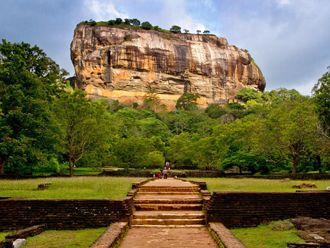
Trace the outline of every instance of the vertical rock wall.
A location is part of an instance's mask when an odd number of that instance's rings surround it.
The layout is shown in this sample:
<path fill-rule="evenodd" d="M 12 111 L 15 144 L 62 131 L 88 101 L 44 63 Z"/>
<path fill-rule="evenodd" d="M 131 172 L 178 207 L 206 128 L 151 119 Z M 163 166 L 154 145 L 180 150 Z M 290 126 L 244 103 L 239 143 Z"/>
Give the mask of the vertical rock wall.
<path fill-rule="evenodd" d="M 151 90 L 156 93 L 161 102 L 170 110 L 174 108 L 176 101 L 185 91 L 199 94 L 198 103 L 203 106 L 212 103 L 220 103 L 233 99 L 240 88 L 247 86 L 261 90 L 265 89 L 265 81 L 262 73 L 247 51 L 228 44 L 227 40 L 213 35 L 180 34 L 164 33 L 151 30 L 120 28 L 109 26 L 92 26 L 85 24 L 80 24 L 76 27 L 71 45 L 71 57 L 75 70 L 78 87 L 84 89 L 90 97 L 104 97 L 125 103 L 142 102 L 145 95 Z"/>

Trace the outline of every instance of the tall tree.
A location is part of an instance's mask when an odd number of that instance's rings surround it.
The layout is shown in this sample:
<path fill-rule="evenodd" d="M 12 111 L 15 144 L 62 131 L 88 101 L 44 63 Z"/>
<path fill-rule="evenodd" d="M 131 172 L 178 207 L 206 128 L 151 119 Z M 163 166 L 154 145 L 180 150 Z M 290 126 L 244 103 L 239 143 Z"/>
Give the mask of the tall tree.
<path fill-rule="evenodd" d="M 103 155 L 107 153 L 110 145 L 109 139 L 110 135 L 109 124 L 109 114 L 107 110 L 107 104 L 100 102 L 94 102 L 86 98 L 84 93 L 80 91 L 75 91 L 71 94 L 64 94 L 54 102 L 54 112 L 61 129 L 62 153 L 69 164 L 70 176 L 73 176 L 74 168 L 78 162 L 88 156 L 94 156 L 94 159 L 98 159 L 101 164 Z"/>
<path fill-rule="evenodd" d="M 181 33 L 181 27 L 177 25 L 173 25 L 170 29 L 171 32 L 176 33 Z"/>
<path fill-rule="evenodd" d="M 26 43 L 11 43 L 4 40 L 0 44 L 0 142 L 0 173 L 4 172 L 4 168 L 8 173 L 17 174 L 31 174 L 34 167 L 46 164 L 49 159 L 56 153 L 56 125 L 52 120 L 50 115 L 49 106 L 53 99 L 62 92 L 65 86 L 64 81 L 64 77 L 67 73 L 63 70 L 41 50 L 36 46 L 32 46 Z"/>
<path fill-rule="evenodd" d="M 313 87 L 314 98 L 317 108 L 317 112 L 325 135 L 330 139 L 330 67 L 328 67 L 328 71 L 319 79 L 317 84 Z"/>
<path fill-rule="evenodd" d="M 315 147 L 319 147 L 319 137 L 317 131 L 317 122 L 318 124 L 314 103 L 307 97 L 299 96 L 298 98 L 281 102 L 272 107 L 268 116 L 267 121 L 268 139 L 273 140 L 272 144 L 272 148 L 276 150 L 285 157 L 291 160 L 292 170 L 293 175 L 297 173 L 297 170 L 302 158 L 310 150 L 311 144 Z"/>

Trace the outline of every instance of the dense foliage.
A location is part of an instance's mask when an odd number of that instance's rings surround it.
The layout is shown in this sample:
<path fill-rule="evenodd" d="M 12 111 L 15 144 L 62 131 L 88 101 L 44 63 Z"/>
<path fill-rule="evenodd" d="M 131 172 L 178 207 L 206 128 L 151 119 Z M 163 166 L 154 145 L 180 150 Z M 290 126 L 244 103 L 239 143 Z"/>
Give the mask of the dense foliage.
<path fill-rule="evenodd" d="M 4 40 L 0 45 L 0 173 L 27 175 L 45 171 L 59 173 L 64 165 L 72 172 L 76 166 L 112 166 L 124 168 L 159 168 L 169 159 L 177 169 L 211 169 L 226 170 L 235 167 L 242 171 L 248 171 L 252 173 L 288 172 L 295 173 L 300 172 L 329 170 L 330 158 L 330 141 L 328 136 L 329 94 L 328 74 L 323 75 L 316 87 L 314 97 L 301 96 L 296 90 L 281 89 L 263 93 L 250 89 L 243 89 L 238 92 L 236 101 L 222 106 L 213 103 L 204 110 L 196 108 L 197 95 L 186 93 L 178 99 L 176 112 L 165 112 L 152 88 L 146 95 L 142 105 L 125 106 L 116 101 L 109 102 L 98 100 L 93 101 L 85 97 L 84 93 L 70 88 L 64 81 L 65 72 L 61 69 L 38 48 L 25 43 L 13 44 Z"/>
<path fill-rule="evenodd" d="M 169 32 L 176 33 L 181 33 L 181 27 L 177 25 L 173 25 L 168 31 L 168 29 L 164 29 L 158 26 L 154 26 L 149 22 L 148 21 L 140 22 L 141 21 L 135 18 L 133 19 L 126 19 L 122 20 L 121 18 L 115 18 L 117 19 L 106 21 L 100 21 L 96 22 L 95 20 L 91 19 L 88 21 L 84 21 L 80 23 L 87 24 L 93 26 L 113 26 L 132 29 L 137 29 L 141 28 L 147 30 L 153 30 L 165 33 L 171 33 Z M 205 35 L 209 35 L 210 31 L 208 30 L 204 30 L 203 33 Z M 184 28 L 184 33 L 187 34 L 189 33 L 189 30 L 185 29 Z M 202 32 L 198 29 L 195 33 L 199 34 Z"/>

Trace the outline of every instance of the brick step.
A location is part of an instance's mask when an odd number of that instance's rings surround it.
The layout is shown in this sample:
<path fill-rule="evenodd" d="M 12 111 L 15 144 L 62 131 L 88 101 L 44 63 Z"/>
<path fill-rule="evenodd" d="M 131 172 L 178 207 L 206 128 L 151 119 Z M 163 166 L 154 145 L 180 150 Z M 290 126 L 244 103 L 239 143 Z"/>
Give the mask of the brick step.
<path fill-rule="evenodd" d="M 133 215 L 134 220 L 135 219 L 194 219 L 203 218 L 203 220 L 205 216 L 203 211 L 136 211 Z"/>
<path fill-rule="evenodd" d="M 203 202 L 203 200 L 199 198 L 193 199 L 147 199 L 143 198 L 141 199 L 134 199 L 134 204 L 202 204 Z"/>
<path fill-rule="evenodd" d="M 164 187 L 146 186 L 141 186 L 143 187 L 139 188 L 138 192 L 199 192 L 200 190 L 198 186 L 194 187 L 195 186 L 189 187 Z"/>
<path fill-rule="evenodd" d="M 201 195 L 197 193 L 195 194 L 189 194 L 191 195 L 183 194 L 165 194 L 157 195 L 153 194 L 155 195 L 148 194 L 146 195 L 142 193 L 137 193 L 135 197 L 135 199 L 171 199 L 175 200 L 180 199 L 202 199 Z"/>
<path fill-rule="evenodd" d="M 166 225 L 166 228 L 198 228 L 205 227 L 205 225 L 197 224 L 193 225 Z M 151 228 L 164 228 L 164 225 L 132 225 L 132 227 L 137 227 L 146 228 L 150 227 Z"/>
<path fill-rule="evenodd" d="M 198 224 L 201 225 L 205 224 L 205 220 L 203 218 L 200 218 L 196 219 L 133 219 L 132 221 L 132 225 L 194 225 Z"/>
<path fill-rule="evenodd" d="M 171 211 L 174 210 L 202 210 L 203 206 L 202 204 L 145 204 L 141 203 L 137 204 L 135 203 L 134 205 L 136 210 L 141 211 L 139 210 L 151 211 L 156 210 L 154 211 L 161 210 Z"/>
<path fill-rule="evenodd" d="M 186 192 L 182 191 L 164 191 L 166 192 L 160 191 L 153 192 L 143 191 L 138 191 L 136 195 L 200 195 L 200 193 L 195 191 L 190 191 Z"/>

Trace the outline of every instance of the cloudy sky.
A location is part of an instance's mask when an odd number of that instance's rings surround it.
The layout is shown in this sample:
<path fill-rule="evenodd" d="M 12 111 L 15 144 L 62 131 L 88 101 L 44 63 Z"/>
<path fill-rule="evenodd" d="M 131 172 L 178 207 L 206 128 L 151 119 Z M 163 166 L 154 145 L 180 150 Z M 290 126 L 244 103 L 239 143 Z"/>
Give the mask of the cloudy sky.
<path fill-rule="evenodd" d="M 242 48 L 248 49 L 263 72 L 266 78 L 267 84 L 266 90 L 283 87 L 296 89 L 304 94 L 310 94 L 312 87 L 330 64 L 330 0 L 324 0 L 1 0 L 0 17 L 0 37 L 13 42 L 23 41 L 38 45 L 53 59 L 73 75 L 73 69 L 70 59 L 70 53 L 69 48 L 75 26 L 81 21 L 90 19 L 99 20 L 109 20 L 117 17 L 126 18 L 137 18 L 143 21 L 149 21 L 153 24 L 166 28 L 176 24 L 191 31 L 208 29 L 216 35 L 226 37 L 230 43 Z"/>

